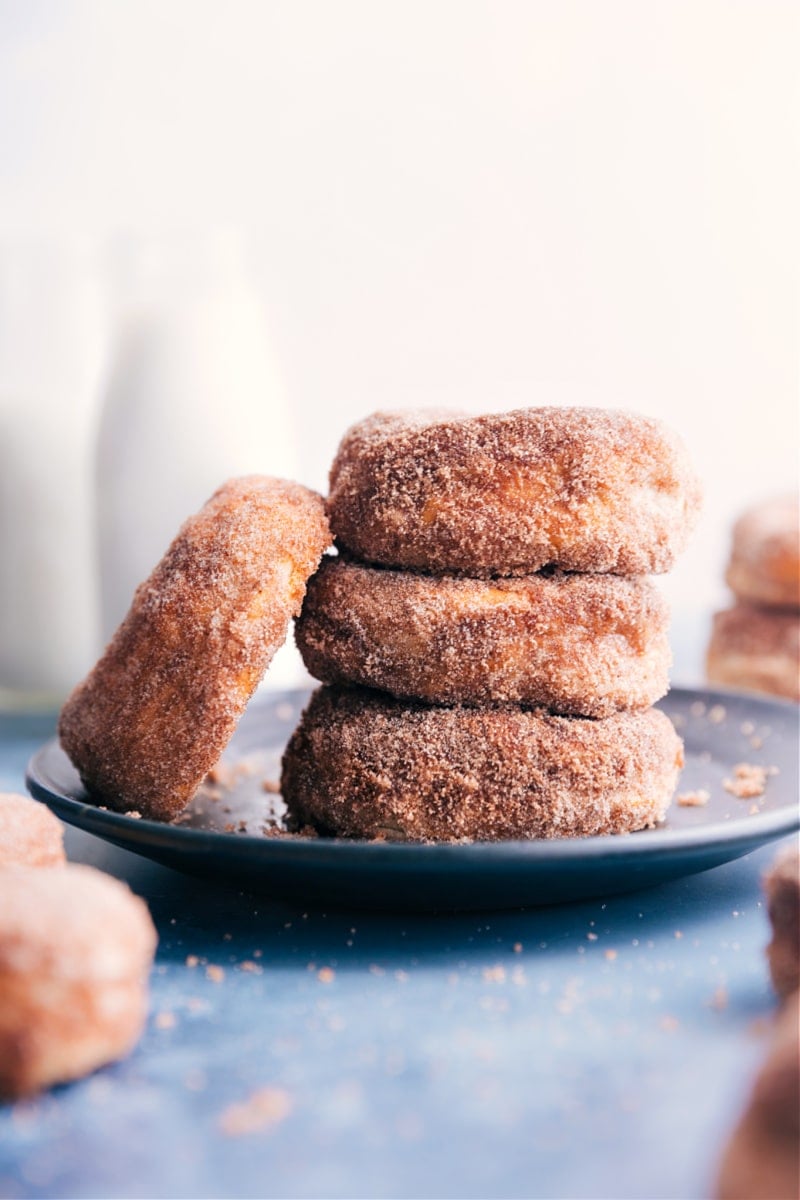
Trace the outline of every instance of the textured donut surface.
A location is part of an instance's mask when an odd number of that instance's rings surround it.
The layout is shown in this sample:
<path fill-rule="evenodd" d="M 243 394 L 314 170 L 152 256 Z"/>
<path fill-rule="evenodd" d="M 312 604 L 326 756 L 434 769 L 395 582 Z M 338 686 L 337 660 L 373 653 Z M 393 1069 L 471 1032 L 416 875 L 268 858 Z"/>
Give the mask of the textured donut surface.
<path fill-rule="evenodd" d="M 289 620 L 299 612 L 308 579 L 331 541 L 322 498 L 299 484 L 251 475 L 225 483 L 198 513 L 188 519 L 149 579 L 136 590 L 131 609 L 96 667 L 68 698 L 59 720 L 59 738 L 95 802 L 122 811 L 134 810 L 149 818 L 168 820 L 179 814 L 228 742 L 238 720 L 273 655 L 285 639 Z"/>
<path fill-rule="evenodd" d="M 730 560 L 726 571 L 726 581 L 736 596 L 743 600 L 763 605 L 800 608 L 800 510 L 797 496 L 784 496 L 767 501 L 750 509 L 739 518 L 734 527 Z"/>
<path fill-rule="evenodd" d="M 0 1096 L 17 1097 L 81 1076 L 130 1052 L 141 1031 L 147 1011 L 146 981 L 156 944 L 156 935 L 146 905 L 118 881 L 90 867 L 70 864 L 50 871 L 27 867 L 0 868 Z"/>
<path fill-rule="evenodd" d="M 14 794 L 0 794 L 0 868 L 13 864 L 40 867 L 49 867 L 63 865 L 65 858 L 63 843 L 63 828 L 60 821 L 42 804 L 22 795 Z"/>
<path fill-rule="evenodd" d="M 627 832 L 653 825 L 664 818 L 683 761 L 682 744 L 667 717 L 656 709 L 593 720 L 564 717 L 514 706 L 485 708 L 437 707 L 396 700 L 365 689 L 322 687 L 313 696 L 283 756 L 282 793 L 294 822 L 345 837 L 424 841 L 483 840 L 547 838 Z"/>
<path fill-rule="evenodd" d="M 527 574 L 551 565 L 574 571 L 637 575 L 669 571 L 696 521 L 700 502 L 699 485 L 680 439 L 658 421 L 623 411 L 581 408 L 530 408 L 499 415 L 471 416 L 425 412 L 378 413 L 351 428 L 342 441 L 331 470 L 329 508 L 332 529 L 338 544 L 366 562 L 438 572 L 456 571 L 477 576 Z"/>
<path fill-rule="evenodd" d="M 667 639 L 668 609 L 656 588 L 647 580 L 606 575 L 545 574 L 488 580 L 426 575 L 365 566 L 347 559 L 327 557 L 312 580 L 294 633 L 308 672 L 325 683 L 354 683 L 378 688 L 397 696 L 447 704 L 522 703 L 547 707 L 556 712 L 601 717 L 621 709 L 643 709 L 666 693 L 671 656 Z"/>
<path fill-rule="evenodd" d="M 706 662 L 706 673 L 709 681 L 734 688 L 777 695 L 800 701 L 800 614 L 791 610 L 762 608 L 742 602 L 714 615 Z"/>

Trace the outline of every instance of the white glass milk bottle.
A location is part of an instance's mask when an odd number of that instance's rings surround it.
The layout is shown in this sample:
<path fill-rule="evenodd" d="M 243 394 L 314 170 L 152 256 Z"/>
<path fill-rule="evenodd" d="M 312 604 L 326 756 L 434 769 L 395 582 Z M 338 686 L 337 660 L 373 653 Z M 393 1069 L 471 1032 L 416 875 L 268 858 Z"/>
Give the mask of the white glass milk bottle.
<path fill-rule="evenodd" d="M 99 387 L 105 343 L 104 308 L 91 248 L 74 241 L 27 237 L 0 242 L 0 616 L 0 706 L 7 709 L 56 706 L 93 663 L 100 648 L 97 568 L 94 537 L 93 468 Z"/>
<path fill-rule="evenodd" d="M 129 607 L 136 586 L 148 576 L 187 516 L 198 509 L 225 478 L 251 472 L 293 478 L 297 469 L 284 388 L 269 337 L 264 306 L 248 272 L 239 239 L 229 234 L 164 240 L 139 247 L 134 273 L 136 302 L 121 307 L 116 344 L 105 393 L 97 457 L 98 518 L 103 630 L 109 637 Z"/>

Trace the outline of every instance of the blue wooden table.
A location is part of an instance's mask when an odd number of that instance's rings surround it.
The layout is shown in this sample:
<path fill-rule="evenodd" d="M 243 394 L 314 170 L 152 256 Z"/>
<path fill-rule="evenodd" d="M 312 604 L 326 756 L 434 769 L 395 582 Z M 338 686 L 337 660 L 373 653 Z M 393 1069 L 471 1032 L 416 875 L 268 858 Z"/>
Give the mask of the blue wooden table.
<path fill-rule="evenodd" d="M 721 1145 L 745 1097 L 775 1004 L 763 958 L 768 929 L 759 880 L 776 847 L 707 873 L 631 895 L 526 912 L 407 918 L 358 912 L 312 911 L 266 902 L 190 879 L 69 829 L 67 854 L 128 881 L 149 903 L 160 934 L 148 1028 L 130 1060 L 32 1101 L 0 1109 L 0 1197 L 546 1197 L 685 1200 L 709 1195 Z M 23 790 L 24 766 L 32 750 L 52 734 L 52 718 L 2 718 L 0 722 L 0 790 Z"/>

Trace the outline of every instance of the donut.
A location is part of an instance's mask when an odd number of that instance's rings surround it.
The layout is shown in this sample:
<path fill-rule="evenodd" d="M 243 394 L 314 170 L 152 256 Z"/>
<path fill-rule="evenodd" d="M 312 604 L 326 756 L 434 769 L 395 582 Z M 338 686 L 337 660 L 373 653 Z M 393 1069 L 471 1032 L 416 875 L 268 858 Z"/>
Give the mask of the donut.
<path fill-rule="evenodd" d="M 327 683 L 357 683 L 397 695 L 442 704 L 478 704 L 513 701 L 559 712 L 604 718 L 619 709 L 643 709 L 666 693 L 671 657 L 667 637 L 668 609 L 655 587 L 647 580 L 606 575 L 569 575 L 559 572 L 492 580 L 427 575 L 370 567 L 342 558 L 328 557 L 311 580 L 294 636 L 310 674 Z"/>
<path fill-rule="evenodd" d="M 62 825 L 44 805 L 18 794 L 0 794 L 0 868 L 13 864 L 41 867 L 61 866 L 65 861 Z"/>
<path fill-rule="evenodd" d="M 637 714 L 619 713 L 600 720 L 559 716 L 514 706 L 478 708 L 430 706 L 396 699 L 363 689 L 324 686 L 315 692 L 283 754 L 281 790 L 293 824 L 344 837 L 420 841 L 492 840 L 566 837 L 627 832 L 656 824 L 666 812 L 683 760 L 682 745 L 668 718 L 654 708 Z"/>
<path fill-rule="evenodd" d="M 800 987 L 800 851 L 796 842 L 781 852 L 764 878 L 764 886 L 772 932 L 771 940 L 767 948 L 767 954 L 772 982 L 777 993 L 784 998 Z"/>
<path fill-rule="evenodd" d="M 156 934 L 146 906 L 120 882 L 88 866 L 67 865 L 54 871 L 18 866 L 0 868 L 0 1095 L 9 1098 L 24 1096 L 58 1083 L 76 1079 L 129 1053 L 139 1036 L 147 1011 L 146 977 L 155 952 Z"/>
<path fill-rule="evenodd" d="M 758 1072 L 747 1106 L 725 1150 L 720 1168 L 715 1192 L 716 1200 L 794 1200 L 800 1193 L 800 1074 L 798 1067 L 800 1015 L 796 992 L 780 1016 L 773 1031 L 768 1056 Z"/>
<path fill-rule="evenodd" d="M 337 544 L 363 560 L 381 565 L 480 576 L 529 574 L 549 565 L 573 571 L 635 575 L 666 572 L 682 549 L 699 513 L 699 485 L 680 439 L 658 421 L 623 411 L 580 408 L 530 408 L 499 415 L 472 416 L 434 412 L 377 413 L 351 428 L 341 442 L 330 473 L 329 516 Z"/>
<path fill-rule="evenodd" d="M 98 664 L 68 698 L 59 716 L 59 737 L 95 803 L 159 820 L 170 820 L 181 812 L 228 742 L 238 720 L 273 655 L 285 639 L 289 620 L 299 612 L 307 580 L 331 541 L 322 498 L 299 484 L 251 475 L 224 483 L 198 513 L 188 519 L 149 579 L 137 589 L 130 610 Z"/>
<path fill-rule="evenodd" d="M 765 609 L 741 602 L 714 615 L 706 660 L 706 674 L 710 682 L 740 689 L 772 694 L 800 701 L 800 614 L 789 610 Z"/>
<path fill-rule="evenodd" d="M 800 608 L 800 512 L 797 496 L 784 496 L 766 501 L 746 511 L 734 525 L 730 558 L 726 573 L 727 584 L 739 599 L 763 605 Z"/>

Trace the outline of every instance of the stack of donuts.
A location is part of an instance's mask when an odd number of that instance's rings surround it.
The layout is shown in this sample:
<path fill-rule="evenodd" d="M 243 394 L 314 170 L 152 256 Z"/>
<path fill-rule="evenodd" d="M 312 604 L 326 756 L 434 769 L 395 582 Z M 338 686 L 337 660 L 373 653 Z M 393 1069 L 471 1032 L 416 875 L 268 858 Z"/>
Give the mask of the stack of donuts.
<path fill-rule="evenodd" d="M 375 414 L 346 433 L 332 466 L 328 512 L 339 555 L 327 557 L 310 582 L 295 636 L 308 670 L 325 685 L 316 691 L 284 755 L 282 789 L 293 822 L 339 836 L 412 840 L 472 840 L 572 836 L 626 832 L 653 825 L 665 815 L 682 761 L 682 746 L 667 717 L 650 706 L 668 690 L 667 607 L 647 575 L 669 570 L 696 520 L 699 486 L 680 441 L 657 421 L 617 410 L 536 408 L 478 417 L 439 413 Z"/>
<path fill-rule="evenodd" d="M 714 616 L 707 658 L 707 675 L 710 681 L 734 687 L 800 700 L 800 513 L 797 496 L 787 496 L 766 501 L 746 511 L 735 524 L 725 580 L 735 596 L 735 604 Z"/>

